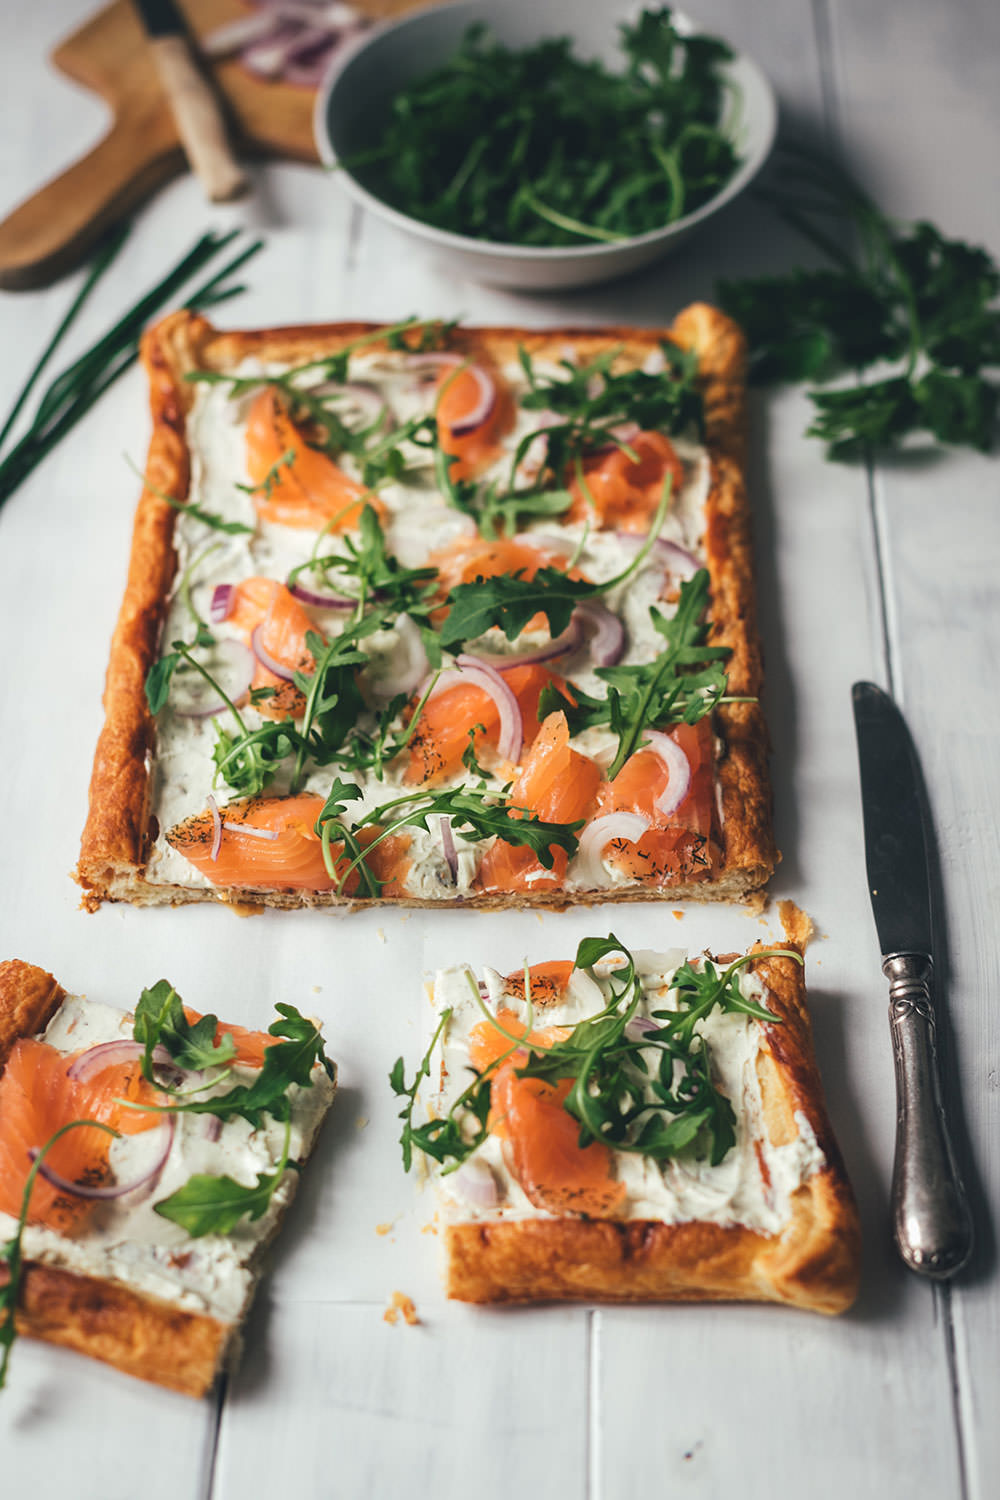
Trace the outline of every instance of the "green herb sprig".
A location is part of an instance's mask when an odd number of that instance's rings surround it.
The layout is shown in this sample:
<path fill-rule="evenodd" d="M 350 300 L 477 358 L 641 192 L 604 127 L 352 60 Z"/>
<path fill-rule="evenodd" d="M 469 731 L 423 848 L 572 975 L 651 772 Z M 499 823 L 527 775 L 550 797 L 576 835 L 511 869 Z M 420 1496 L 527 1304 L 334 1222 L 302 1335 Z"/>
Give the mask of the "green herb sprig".
<path fill-rule="evenodd" d="M 903 225 L 892 221 L 840 166 L 815 152 L 789 145 L 783 149 L 783 174 L 763 196 L 835 266 L 719 284 L 720 301 L 748 334 L 753 376 L 759 380 L 825 381 L 853 371 L 856 383 L 842 388 L 808 390 L 817 414 L 807 433 L 825 442 L 831 460 L 854 460 L 881 449 L 894 449 L 913 434 L 929 434 L 936 442 L 989 451 L 994 440 L 1000 385 L 986 372 L 1000 365 L 1000 269 L 985 250 L 948 238 L 927 221 Z M 850 255 L 841 241 L 844 231 L 853 232 L 857 253 Z M 862 379 L 874 365 L 883 368 Z"/>
<path fill-rule="evenodd" d="M 91 408 L 100 397 L 138 358 L 140 336 L 149 319 L 178 293 L 205 266 L 232 245 L 240 232 L 235 230 L 222 236 L 212 232 L 203 235 L 188 254 L 89 348 L 48 384 L 25 431 L 0 458 L 0 506 L 17 488 L 53 448 Z M 0 453 L 12 434 L 41 375 L 95 289 L 121 251 L 128 234 L 128 227 L 113 234 L 96 256 L 78 294 L 32 370 L 0 432 Z M 259 239 L 243 249 L 185 299 L 187 308 L 208 308 L 239 294 L 246 288 L 231 278 L 263 245 Z"/>

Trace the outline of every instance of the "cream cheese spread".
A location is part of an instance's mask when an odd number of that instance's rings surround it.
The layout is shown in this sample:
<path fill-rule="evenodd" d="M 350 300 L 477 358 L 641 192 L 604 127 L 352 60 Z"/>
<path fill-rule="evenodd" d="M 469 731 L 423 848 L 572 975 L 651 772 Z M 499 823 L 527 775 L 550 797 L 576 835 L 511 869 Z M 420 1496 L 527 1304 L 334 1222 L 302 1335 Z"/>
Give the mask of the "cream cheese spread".
<path fill-rule="evenodd" d="M 663 1162 L 636 1153 L 614 1152 L 614 1172 L 627 1191 L 621 1217 L 674 1224 L 693 1221 L 742 1226 L 767 1235 L 779 1235 L 790 1219 L 792 1194 L 826 1163 L 809 1122 L 801 1110 L 795 1113 L 798 1136 L 780 1146 L 771 1142 L 764 1123 L 760 1085 L 756 1064 L 762 1037 L 761 1023 L 742 1013 L 724 1013 L 717 1006 L 696 1027 L 707 1045 L 714 1085 L 729 1099 L 736 1117 L 736 1143 L 715 1167 L 694 1146 Z M 427 1166 L 445 1216 L 451 1222 L 512 1220 L 553 1217 L 531 1203 L 508 1165 L 502 1141 L 492 1134 L 458 1170 L 448 1172 L 428 1157 Z M 438 972 L 432 983 L 435 1012 L 452 1011 L 442 1037 L 440 1088 L 430 1104 L 433 1116 L 444 1116 L 474 1077 L 469 1062 L 469 1033 L 486 1018 L 473 993 L 478 982 L 467 965 Z M 603 1009 L 612 997 L 606 970 L 574 970 L 564 996 L 534 1013 L 533 1026 L 573 1026 Z M 679 1002 L 671 981 L 686 956 L 676 949 L 667 953 L 635 952 L 633 956 L 643 993 L 636 1016 L 648 1018 L 653 1011 L 676 1010 Z M 483 971 L 480 993 L 488 1013 L 504 1007 L 526 1020 L 524 1001 L 510 993 L 503 977 L 489 967 Z M 760 979 L 744 970 L 738 975 L 742 994 L 768 1009 L 768 991 Z M 658 1064 L 658 1052 L 647 1048 L 651 1067 Z"/>
<path fill-rule="evenodd" d="M 215 586 L 261 575 L 283 581 L 314 553 L 316 533 L 264 520 L 256 515 L 246 457 L 246 421 L 254 391 L 232 397 L 226 383 L 199 383 L 187 422 L 192 505 L 253 530 L 228 536 L 181 511 L 175 524 L 179 580 L 188 569 L 192 602 L 206 619 Z M 169 843 L 165 834 L 188 816 L 205 811 L 209 795 L 228 801 L 228 789 L 217 779 L 213 757 L 216 718 L 177 714 L 169 702 L 157 718 L 157 740 L 152 769 L 151 807 L 156 830 L 144 877 L 151 883 L 210 889 L 213 883 Z M 436 488 L 426 449 L 404 443 L 407 468 L 401 480 L 378 487 L 387 546 L 407 568 L 426 565 L 431 555 L 476 529 L 470 518 L 449 505 Z M 639 541 L 612 530 L 593 531 L 581 521 L 562 525 L 557 515 L 526 525 L 523 539 L 571 558 L 585 576 L 600 583 L 620 574 L 634 557 Z M 623 586 L 600 600 L 624 621 L 627 643 L 621 664 L 652 662 L 664 647 L 649 615 L 653 605 L 669 616 L 675 606 L 663 600 L 664 564 L 651 554 Z M 456 835 L 460 863 L 456 880 L 443 857 L 437 817 L 430 817 L 431 833 L 410 829 L 408 893 L 418 898 L 452 900 L 471 891 L 483 845 L 469 845 Z M 704 561 L 704 507 L 709 487 L 709 462 L 703 446 L 682 438 L 671 438 L 686 473 L 659 534 Z M 351 358 L 351 380 L 372 388 L 400 420 L 428 409 L 428 396 L 402 354 L 359 352 Z M 386 768 L 383 780 L 354 769 L 344 777 L 358 784 L 363 798 L 351 807 L 354 818 L 401 794 L 406 755 Z M 164 648 L 194 634 L 189 606 L 178 586 L 163 631 Z M 610 730 L 590 729 L 570 740 L 574 748 L 607 766 L 618 743 Z M 513 428 L 501 441 L 506 455 L 483 480 L 506 473 L 521 437 L 538 425 L 540 414 L 519 409 Z M 585 647 L 559 665 L 587 693 L 603 696 L 606 685 L 595 676 Z M 392 668 L 393 654 L 404 646 L 393 629 L 369 642 L 371 679 Z M 527 633 L 511 644 L 494 629 L 488 641 L 471 644 L 469 649 L 524 651 L 536 643 Z M 306 611 L 329 639 L 343 629 L 343 613 L 309 606 Z M 593 862 L 574 860 L 565 879 L 566 889 L 593 888 Z M 338 768 L 328 767 L 312 774 L 304 790 L 326 796 Z M 283 368 L 248 359 L 232 373 L 242 377 L 283 373 Z M 499 372 L 516 397 L 527 389 L 523 370 L 513 362 Z M 217 640 L 243 640 L 232 623 L 212 625 Z M 280 772 L 266 794 L 279 796 L 288 791 L 288 774 Z M 465 770 L 435 787 L 471 784 L 477 779 Z M 252 706 L 239 708 L 251 731 L 263 722 Z M 336 461 L 351 477 L 361 478 L 352 458 L 345 454 Z M 343 537 L 323 538 L 324 552 L 345 548 Z M 619 886 L 624 878 L 604 866 L 604 883 Z M 558 366 L 538 360 L 535 367 L 543 376 L 557 373 Z M 232 729 L 227 710 L 217 720 Z"/>
<path fill-rule="evenodd" d="M 178 1307 L 229 1322 L 237 1322 L 251 1298 L 256 1278 L 255 1264 L 295 1192 L 299 1173 L 288 1168 L 262 1218 L 252 1221 L 245 1217 L 229 1234 L 192 1238 L 184 1228 L 155 1212 L 155 1205 L 185 1185 L 194 1174 L 226 1175 L 249 1187 L 264 1173 L 273 1172 L 284 1154 L 285 1126 L 268 1118 L 265 1128 L 255 1129 L 243 1118 L 226 1119 L 213 1139 L 212 1116 L 179 1113 L 175 1118 L 175 1131 L 167 1161 L 151 1192 L 141 1187 L 119 1199 L 95 1203 L 80 1234 L 70 1237 L 39 1225 L 27 1225 L 21 1243 L 25 1259 L 114 1283 Z M 61 1052 L 73 1053 L 102 1043 L 132 1037 L 132 1017 L 105 1004 L 78 997 L 67 997 L 42 1038 Z M 290 1162 L 306 1158 L 336 1089 L 321 1065 L 315 1066 L 310 1088 L 291 1086 Z M 138 1179 L 157 1149 L 153 1130 L 112 1140 L 108 1159 L 118 1181 Z M 257 1070 L 237 1066 L 221 1089 L 253 1080 Z M 14 1233 L 15 1220 L 0 1211 L 0 1242 Z"/>

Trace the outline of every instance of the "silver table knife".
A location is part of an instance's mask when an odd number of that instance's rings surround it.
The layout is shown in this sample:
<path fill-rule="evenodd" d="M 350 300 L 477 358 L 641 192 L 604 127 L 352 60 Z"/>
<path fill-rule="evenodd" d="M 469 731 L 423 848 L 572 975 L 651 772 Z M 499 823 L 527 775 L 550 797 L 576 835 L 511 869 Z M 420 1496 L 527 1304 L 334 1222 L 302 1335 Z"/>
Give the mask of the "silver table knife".
<path fill-rule="evenodd" d="M 942 1100 L 935 1037 L 937 1020 L 933 986 L 932 921 L 928 848 L 930 835 L 916 753 L 904 721 L 892 699 L 873 683 L 858 682 L 852 692 L 859 755 L 869 891 L 890 995 L 890 1020 L 897 1094 L 897 1121 L 892 1191 L 894 1237 L 901 1257 L 910 1269 L 937 1280 L 951 1277 L 967 1262 L 972 1250 L 972 1218 L 955 1162 Z"/>

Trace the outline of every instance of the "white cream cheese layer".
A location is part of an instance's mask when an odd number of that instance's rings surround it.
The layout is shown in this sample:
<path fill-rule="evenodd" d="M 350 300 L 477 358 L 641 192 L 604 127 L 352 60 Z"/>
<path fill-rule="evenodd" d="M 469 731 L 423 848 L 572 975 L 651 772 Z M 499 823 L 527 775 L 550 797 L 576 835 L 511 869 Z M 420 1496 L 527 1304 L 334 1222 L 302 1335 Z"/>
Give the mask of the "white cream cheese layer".
<path fill-rule="evenodd" d="M 285 1126 L 271 1120 L 259 1131 L 242 1118 L 224 1121 L 215 1140 L 211 1116 L 179 1114 L 167 1163 L 151 1192 L 141 1188 L 119 1199 L 95 1203 L 80 1234 L 72 1237 L 29 1223 L 23 1237 L 24 1258 L 122 1285 L 178 1307 L 229 1322 L 237 1321 L 252 1296 L 258 1252 L 271 1236 L 297 1187 L 298 1172 L 287 1169 L 264 1215 L 256 1221 L 242 1220 L 229 1235 L 192 1238 L 185 1229 L 155 1212 L 155 1205 L 185 1185 L 194 1174 L 225 1175 L 248 1187 L 263 1173 L 273 1172 L 283 1154 Z M 43 1039 L 62 1052 L 70 1053 L 132 1035 L 132 1018 L 109 1005 L 69 996 L 48 1026 Z M 291 1087 L 290 1161 L 305 1159 L 336 1091 L 322 1066 L 316 1065 L 310 1088 Z M 155 1157 L 160 1129 L 112 1140 L 109 1159 L 117 1181 L 136 1180 Z M 221 1089 L 252 1080 L 257 1071 L 238 1066 Z M 0 1212 L 0 1241 L 14 1232 L 15 1220 Z"/>
<path fill-rule="evenodd" d="M 761 1041 L 761 1023 L 739 1013 L 723 1014 L 717 1006 L 697 1027 L 709 1049 L 713 1082 L 730 1101 L 736 1118 L 736 1143 L 716 1167 L 692 1147 L 664 1163 L 635 1153 L 614 1153 L 614 1172 L 627 1190 L 621 1217 L 672 1224 L 693 1221 L 742 1226 L 766 1234 L 779 1234 L 790 1219 L 792 1194 L 826 1163 L 807 1118 L 796 1112 L 797 1138 L 774 1146 L 765 1129 L 756 1063 Z M 447 1173 L 429 1158 L 426 1163 L 447 1219 L 454 1222 L 553 1217 L 530 1202 L 508 1166 L 501 1141 L 491 1135 L 459 1170 Z M 453 1011 L 442 1036 L 441 1087 L 431 1105 L 434 1116 L 445 1115 L 473 1078 L 468 1055 L 470 1032 L 486 1019 L 474 996 L 475 977 L 467 965 L 438 972 L 433 982 L 433 1004 L 437 1014 Z M 534 1013 L 534 1026 L 571 1026 L 599 1012 L 612 995 L 606 978 L 575 970 L 563 999 Z M 673 975 L 686 958 L 682 951 L 662 953 L 633 953 L 644 994 L 636 1016 L 677 1009 L 677 992 L 671 988 Z M 509 993 L 502 976 L 488 968 L 483 971 L 484 1004 L 493 1014 L 503 1006 L 526 1019 L 525 1003 Z M 759 979 L 742 970 L 739 985 L 744 995 L 768 1009 L 768 991 Z M 659 1053 L 648 1048 L 651 1067 L 658 1065 Z"/>
<path fill-rule="evenodd" d="M 199 384 L 186 427 L 191 456 L 191 501 L 209 513 L 253 527 L 253 532 L 230 537 L 181 512 L 177 518 L 178 581 L 190 568 L 191 601 L 206 619 L 215 586 L 260 575 L 284 582 L 292 569 L 312 556 L 316 533 L 260 520 L 249 492 L 245 427 L 254 392 L 231 398 L 224 383 Z M 188 717 L 175 712 L 169 703 L 158 717 L 151 804 L 157 827 L 145 874 L 149 882 L 209 889 L 212 883 L 166 841 L 166 832 L 190 815 L 204 812 L 210 794 L 223 804 L 234 794 L 214 777 L 215 718 Z M 446 503 L 435 487 L 426 449 L 404 444 L 408 466 L 404 480 L 379 487 L 387 545 L 407 567 L 425 566 L 430 556 L 475 530 L 472 520 Z M 568 558 L 591 580 L 602 583 L 621 573 L 635 556 L 639 539 L 547 517 L 525 527 L 524 539 Z M 628 638 L 623 664 L 654 660 L 664 645 L 649 616 L 653 604 L 669 615 L 674 607 L 663 601 L 664 567 L 653 553 L 623 586 L 600 600 L 623 620 Z M 442 854 L 436 818 L 430 819 L 432 834 L 411 830 L 409 895 L 451 901 L 472 889 L 479 851 L 456 836 L 460 872 L 454 881 Z M 704 507 L 709 487 L 709 463 L 703 447 L 680 438 L 672 440 L 687 474 L 659 534 L 703 560 Z M 429 409 L 430 397 L 402 355 L 360 353 L 351 360 L 351 379 L 374 388 L 399 420 Z M 351 807 L 355 817 L 399 794 L 406 757 L 380 780 L 363 772 L 350 772 L 364 799 Z M 163 649 L 194 636 L 194 621 L 179 585 L 164 624 Z M 574 747 L 605 765 L 613 758 L 617 740 L 609 731 L 591 730 L 571 741 Z M 560 668 L 590 694 L 605 693 L 583 649 L 559 662 Z M 519 410 L 513 430 L 502 440 L 507 456 L 483 479 L 505 475 L 520 438 L 538 424 L 539 414 Z M 404 647 L 393 630 L 370 642 L 371 676 L 392 668 L 393 653 Z M 513 644 L 496 631 L 470 648 L 501 652 L 528 649 L 535 639 L 526 635 Z M 328 639 L 343 629 L 343 612 L 307 607 L 307 612 Z M 329 767 L 312 775 L 305 789 L 326 796 L 338 768 Z M 516 395 L 525 391 L 524 372 L 513 363 L 500 372 Z M 281 374 L 282 367 L 244 361 L 234 375 Z M 211 626 L 219 641 L 243 639 L 230 623 Z M 248 729 L 259 727 L 261 716 L 250 706 L 239 708 Z M 323 538 L 322 551 L 344 550 L 344 538 Z M 281 772 L 266 795 L 281 795 L 289 789 Z M 471 784 L 476 778 L 464 772 L 445 785 Z M 536 362 L 540 374 L 557 373 L 557 365 Z M 227 709 L 217 719 L 225 728 L 234 727 Z M 357 478 L 350 456 L 337 461 Z M 581 884 L 571 864 L 567 887 Z M 622 883 L 608 870 L 606 884 Z"/>

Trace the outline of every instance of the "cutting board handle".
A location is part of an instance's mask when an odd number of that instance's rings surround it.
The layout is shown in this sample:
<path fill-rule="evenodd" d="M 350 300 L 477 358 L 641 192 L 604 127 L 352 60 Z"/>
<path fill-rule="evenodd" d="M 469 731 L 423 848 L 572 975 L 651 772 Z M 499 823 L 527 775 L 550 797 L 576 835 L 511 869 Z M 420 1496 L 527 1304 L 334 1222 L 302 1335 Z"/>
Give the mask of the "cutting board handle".
<path fill-rule="evenodd" d="M 165 130 L 158 119 L 131 120 L 126 124 L 117 120 L 104 139 L 90 152 L 24 202 L 0 224 L 0 287 L 16 291 L 46 285 L 76 264 L 108 228 L 143 202 L 159 185 L 184 170 L 184 156 L 168 119 Z"/>

